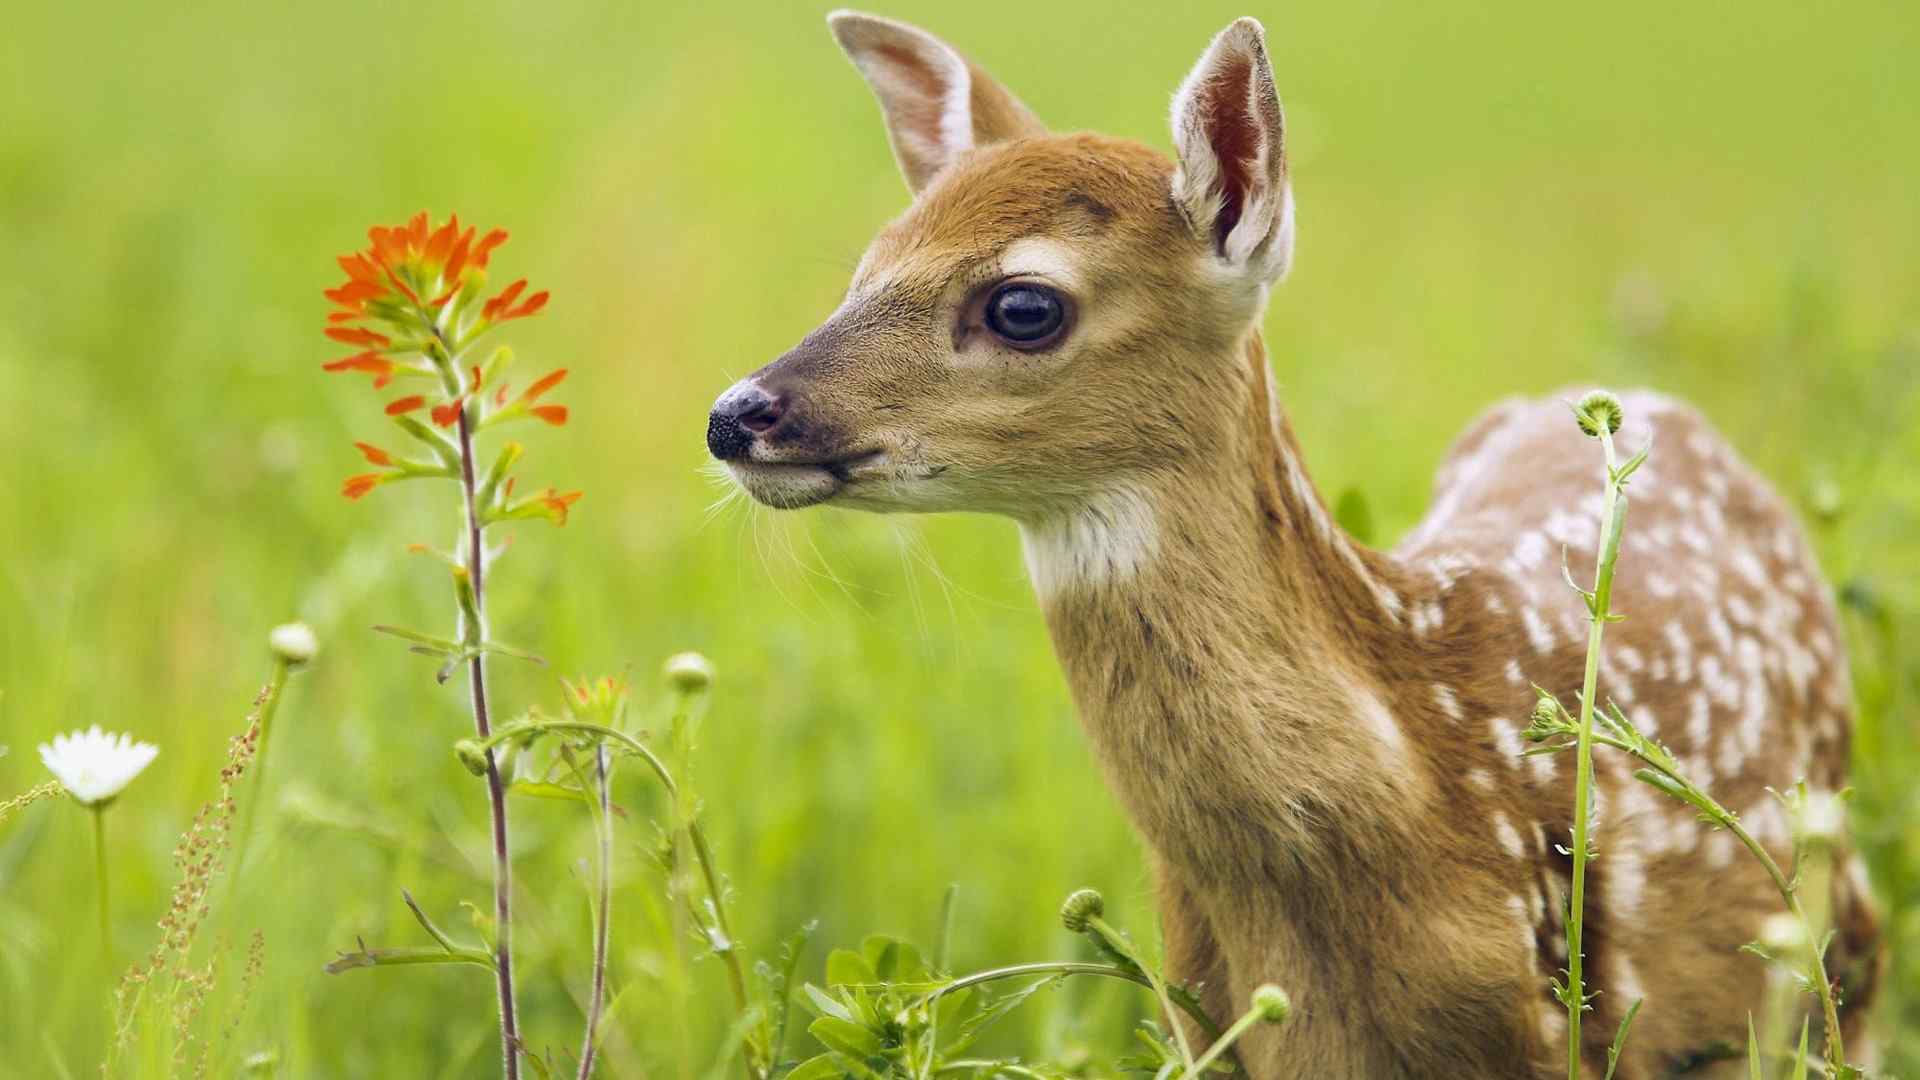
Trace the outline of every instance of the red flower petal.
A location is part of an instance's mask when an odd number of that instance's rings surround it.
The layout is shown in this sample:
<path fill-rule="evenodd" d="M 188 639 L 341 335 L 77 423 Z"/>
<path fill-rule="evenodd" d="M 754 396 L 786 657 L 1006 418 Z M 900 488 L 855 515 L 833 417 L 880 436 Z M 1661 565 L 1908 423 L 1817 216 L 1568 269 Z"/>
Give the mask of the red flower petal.
<path fill-rule="evenodd" d="M 568 369 L 562 368 L 551 373 L 532 384 L 520 397 L 522 401 L 532 402 L 563 380 L 568 374 Z"/>
<path fill-rule="evenodd" d="M 390 378 L 395 366 L 393 362 L 374 352 L 364 352 L 323 364 L 323 370 L 330 372 L 359 371 L 368 373 L 380 378 Z"/>
<path fill-rule="evenodd" d="M 357 500 L 386 480 L 386 474 L 370 473 L 349 477 L 344 483 L 342 489 L 342 495 L 351 500 Z"/>
<path fill-rule="evenodd" d="M 440 265 L 444 263 L 458 233 L 457 214 L 438 229 L 434 231 L 426 243 L 424 251 L 424 258 L 430 265 Z"/>
<path fill-rule="evenodd" d="M 549 299 L 549 292 L 543 290 L 530 297 L 517 308 L 506 313 L 501 317 L 501 321 L 531 316 L 536 314 L 545 307 Z"/>
<path fill-rule="evenodd" d="M 483 309 L 483 318 L 493 320 L 516 300 L 527 284 L 526 279 L 522 278 L 515 281 L 486 303 Z"/>
<path fill-rule="evenodd" d="M 529 414 L 554 426 L 563 426 L 567 421 L 569 413 L 567 407 L 562 405 L 546 405 L 530 408 Z"/>
<path fill-rule="evenodd" d="M 325 329 L 325 335 L 331 339 L 344 344 L 354 345 L 384 347 L 391 344 L 391 340 L 385 336 L 364 328 L 352 327 L 330 326 Z"/>
<path fill-rule="evenodd" d="M 386 415 L 393 416 L 401 415 L 415 411 L 426 405 L 426 401 L 423 395 L 411 395 L 394 401 L 387 405 L 385 409 Z"/>
<path fill-rule="evenodd" d="M 374 282 L 351 280 L 336 288 L 324 290 L 323 294 L 326 298 L 344 306 L 353 307 L 368 299 L 380 296 L 387 291 L 384 285 Z"/>
<path fill-rule="evenodd" d="M 417 253 L 424 251 L 428 238 L 429 214 L 423 210 L 415 214 L 407 226 L 406 239 L 412 251 Z"/>
<path fill-rule="evenodd" d="M 554 515 L 556 525 L 564 525 L 567 519 L 569 507 L 581 498 L 583 493 L 579 491 L 560 493 L 551 488 L 538 498 Z"/>
<path fill-rule="evenodd" d="M 490 231 L 474 247 L 469 259 L 475 267 L 484 268 L 488 265 L 491 251 L 505 242 L 510 234 L 504 229 L 497 228 Z"/>
<path fill-rule="evenodd" d="M 338 256 L 337 260 L 342 269 L 346 272 L 351 280 L 378 286 L 380 282 L 378 270 L 363 254 L 355 254 Z"/>
<path fill-rule="evenodd" d="M 470 226 L 455 242 L 448 255 L 444 274 L 451 287 L 459 283 L 462 272 L 466 267 L 469 259 L 470 246 L 476 230 Z"/>
<path fill-rule="evenodd" d="M 354 446 L 360 451 L 369 463 L 378 466 L 389 466 L 393 463 L 390 455 L 385 451 L 373 445 L 363 442 L 355 442 Z"/>
<path fill-rule="evenodd" d="M 433 407 L 430 415 L 435 424 L 442 427 L 451 427 L 459 417 L 464 406 L 464 397 Z"/>

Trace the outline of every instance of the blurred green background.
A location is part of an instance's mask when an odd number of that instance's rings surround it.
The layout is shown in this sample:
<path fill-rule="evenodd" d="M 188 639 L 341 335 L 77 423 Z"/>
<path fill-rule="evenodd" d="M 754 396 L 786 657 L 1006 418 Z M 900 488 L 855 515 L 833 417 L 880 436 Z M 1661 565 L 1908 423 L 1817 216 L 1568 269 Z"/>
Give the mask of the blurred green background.
<path fill-rule="evenodd" d="M 368 625 L 451 626 L 442 576 L 401 545 L 448 538 L 454 521 L 415 486 L 342 501 L 354 438 L 392 439 L 364 380 L 322 375 L 321 292 L 367 227 L 425 208 L 515 230 L 495 265 L 555 292 L 549 314 L 511 330 L 526 373 L 567 364 L 573 424 L 532 435 L 524 481 L 587 491 L 565 530 L 525 527 L 493 579 L 493 624 L 567 673 L 629 672 L 651 704 L 664 655 L 697 647 L 720 672 L 695 776 L 751 949 L 818 918 L 810 978 L 826 948 L 878 931 L 931 940 L 945 886 L 960 884 L 953 960 L 963 967 L 1079 954 L 1053 913 L 1070 888 L 1099 886 L 1120 923 L 1153 933 L 1144 857 L 1084 750 L 1006 523 L 722 510 L 701 443 L 708 403 L 728 383 L 782 351 L 832 308 L 868 236 L 907 203 L 869 95 L 809 5 L 810 4 L 34 4 L 10 11 L 0 64 L 0 745 L 0 797 L 44 779 L 33 748 L 56 731 L 98 722 L 159 743 L 161 756 L 111 812 L 118 963 L 146 952 L 174 873 L 168 859 L 266 671 L 266 629 L 297 614 L 320 631 L 323 656 L 292 688 L 273 744 L 273 791 L 245 874 L 207 938 L 265 932 L 267 968 L 231 1045 L 276 1056 L 281 1076 L 469 1076 L 496 1069 L 490 981 L 474 968 L 320 974 L 336 947 L 421 940 L 398 898 L 405 886 L 449 924 L 487 895 L 483 796 L 448 750 L 467 727 L 463 693 Z M 949 37 L 1061 129 L 1095 128 L 1164 145 L 1168 96 L 1213 32 L 1240 13 L 1264 19 L 1285 101 L 1300 208 L 1300 255 L 1266 322 L 1282 389 L 1323 491 L 1364 490 L 1387 543 L 1419 517 L 1439 454 L 1494 399 L 1580 380 L 1660 387 L 1692 398 L 1808 515 L 1830 578 L 1845 587 L 1861 707 L 1856 827 L 1889 913 L 1896 957 L 1878 1028 L 1910 1075 L 1920 1067 L 1920 806 L 1913 787 L 1920 652 L 1920 9 L 1901 3 L 1549 6 L 1530 4 L 1109 5 L 984 1 L 889 8 Z M 99 1060 L 106 995 L 95 967 L 86 815 L 53 801 L 0 828 L 0 1073 L 88 1076 Z M 658 801 L 630 774 L 617 906 L 610 1075 L 682 1075 L 682 1046 L 704 1072 L 725 1022 L 720 968 L 708 961 L 677 977 L 643 817 Z M 586 966 L 585 826 L 564 804 L 517 807 L 524 1027 L 536 1047 L 573 1045 Z M 1117 1051 L 1145 1001 L 1121 988 L 1070 986 L 1034 1002 L 1003 1029 L 1005 1044 L 1035 1055 Z M 505 710 L 553 699 L 549 672 L 497 666 Z"/>

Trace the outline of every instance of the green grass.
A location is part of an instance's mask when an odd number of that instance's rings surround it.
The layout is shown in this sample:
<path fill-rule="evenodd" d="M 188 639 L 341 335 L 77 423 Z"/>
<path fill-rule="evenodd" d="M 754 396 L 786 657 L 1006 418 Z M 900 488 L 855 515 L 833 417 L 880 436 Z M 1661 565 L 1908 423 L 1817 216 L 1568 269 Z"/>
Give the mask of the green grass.
<path fill-rule="evenodd" d="M 954 961 L 963 967 L 1081 954 L 1054 914 L 1072 887 L 1100 887 L 1117 923 L 1151 926 L 1144 858 L 1082 744 L 1005 523 L 703 511 L 720 493 L 702 473 L 704 412 L 718 390 L 790 345 L 832 308 L 868 235 L 906 203 L 869 96 L 809 6 L 767 2 L 697 8 L 422 5 L 410 16 L 364 3 L 297 10 L 220 1 L 191 5 L 39 5 L 11 14 L 0 56 L 0 682 L 0 798 L 43 779 L 32 748 L 57 730 L 98 722 L 160 743 L 161 757 L 114 808 L 116 948 L 123 963 L 146 949 L 173 873 L 167 861 L 266 670 L 266 628 L 298 614 L 321 632 L 323 656 L 290 690 L 273 743 L 276 802 L 220 925 L 237 942 L 262 929 L 268 962 L 244 1048 L 277 1050 L 284 1076 L 481 1075 L 494 1055 L 489 982 L 467 969 L 318 974 L 336 946 L 415 938 L 402 886 L 448 924 L 487 895 L 483 797 L 448 749 L 466 729 L 461 693 L 367 625 L 447 626 L 442 579 L 399 546 L 446 539 L 453 524 L 386 490 L 353 505 L 336 495 L 356 439 L 383 431 L 363 380 L 322 376 L 321 289 L 367 225 L 429 207 L 516 230 L 500 260 L 555 291 L 551 313 L 511 334 L 529 366 L 567 364 L 574 425 L 536 440 L 524 477 L 587 490 L 567 529 L 522 528 L 491 589 L 495 627 L 571 672 L 632 671 L 643 686 L 670 651 L 700 648 L 720 671 L 696 776 L 749 945 L 766 947 L 815 917 L 822 947 L 878 931 L 931 940 L 946 884 L 961 884 Z M 1283 392 L 1323 491 L 1363 488 L 1388 540 L 1417 519 L 1445 444 L 1486 403 L 1579 381 L 1654 385 L 1692 398 L 1794 500 L 1831 488 L 1841 512 L 1815 528 L 1826 569 L 1886 613 L 1881 630 L 1851 616 L 1862 712 L 1857 822 L 1901 944 L 1887 986 L 1920 987 L 1920 741 L 1920 259 L 1918 18 L 1899 4 L 1762 2 L 1733 12 L 1639 2 L 1575 16 L 1521 3 L 1263 8 L 1293 138 L 1302 248 L 1266 324 Z M 1094 127 L 1164 144 L 1167 97 L 1212 32 L 1245 8 L 989 2 L 891 8 L 950 36 L 1060 128 Z M 106 999 L 84 958 L 92 916 L 88 821 L 56 802 L 0 826 L 0 1044 L 23 1075 L 87 1075 L 98 1060 Z M 678 1014 L 701 1071 L 722 1027 L 720 970 L 704 963 L 676 987 L 655 877 L 629 843 L 616 908 L 614 1070 L 677 1074 Z M 585 973 L 584 824 L 564 806 L 519 808 L 525 1027 L 536 1045 L 573 1043 Z M 1118 1045 L 1142 998 L 1125 988 L 1070 987 L 1023 1011 L 1007 1039 L 1036 1053 Z M 1881 1015 L 1906 1071 L 1920 1070 L 1920 990 Z M 551 699 L 545 674 L 499 666 L 503 703 Z M 630 809 L 656 805 L 637 783 L 619 792 Z"/>

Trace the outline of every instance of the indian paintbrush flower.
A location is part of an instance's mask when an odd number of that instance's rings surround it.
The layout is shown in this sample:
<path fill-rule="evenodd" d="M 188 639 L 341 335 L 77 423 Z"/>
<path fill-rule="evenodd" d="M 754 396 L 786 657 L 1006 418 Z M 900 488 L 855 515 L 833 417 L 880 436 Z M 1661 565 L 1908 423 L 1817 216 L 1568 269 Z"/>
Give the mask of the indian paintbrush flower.
<path fill-rule="evenodd" d="M 468 359 L 477 342 L 495 325 L 541 313 L 550 295 L 544 290 L 526 294 L 527 281 L 519 279 L 482 301 L 491 255 L 508 237 L 504 230 L 463 229 L 456 215 L 435 229 L 424 211 L 402 224 L 371 228 L 367 248 L 337 259 L 348 280 L 323 293 L 334 305 L 323 331 L 327 338 L 360 351 L 323 365 L 325 371 L 370 374 L 375 389 L 383 389 L 398 379 L 421 380 L 433 388 L 391 399 L 384 411 L 408 434 L 433 451 L 430 460 L 410 460 L 366 441 L 354 445 L 374 470 L 347 478 L 341 495 L 356 500 L 389 481 L 417 478 L 460 479 L 458 454 L 441 435 L 409 415 L 425 409 L 434 428 L 451 429 L 464 422 L 466 432 L 521 419 L 536 419 L 557 427 L 568 422 L 568 407 L 538 400 L 568 375 L 562 368 L 537 379 L 515 397 L 502 377 L 512 358 L 511 350 L 499 347 L 482 363 Z M 479 511 L 485 521 L 540 517 L 562 525 L 581 492 L 550 489 L 510 502 L 512 483 L 495 481 Z"/>
<path fill-rule="evenodd" d="M 333 306 L 322 333 L 355 352 L 323 365 L 325 371 L 367 374 L 378 391 L 404 379 L 407 390 L 385 403 L 384 413 L 410 440 L 413 456 L 370 441 L 353 444 L 370 469 L 344 480 L 342 495 L 353 500 L 396 480 L 449 480 L 457 490 L 463 525 L 457 550 L 448 555 L 458 615 L 457 640 L 393 627 L 379 628 L 410 641 L 414 650 L 437 658 L 441 683 L 463 668 L 468 672 L 475 735 L 455 746 L 463 766 L 486 778 L 493 830 L 494 902 L 491 961 L 497 983 L 504 1071 L 508 1080 L 518 1078 L 521 1053 L 512 969 L 511 869 L 504 760 L 487 750 L 493 726 L 485 659 L 493 653 L 538 659 L 488 639 L 484 596 L 494 553 L 482 535 L 488 526 L 513 519 L 542 518 L 563 525 L 581 492 L 548 487 L 516 498 L 513 470 L 526 448 L 507 442 L 487 466 L 476 439 L 488 427 L 527 418 L 560 427 L 570 418 L 566 406 L 542 400 L 568 376 L 564 367 L 537 378 L 516 396 L 505 378 L 514 354 L 502 345 L 483 354 L 481 341 L 496 325 L 541 313 L 550 296 L 520 279 L 487 296 L 490 259 L 508 233 L 462 226 L 456 216 L 435 228 L 424 211 L 400 225 L 371 228 L 366 249 L 338 257 L 347 280 L 323 293 Z M 525 747 L 502 750 L 516 764 L 525 764 Z M 598 1010 L 603 983 L 596 978 L 594 1009 Z"/>

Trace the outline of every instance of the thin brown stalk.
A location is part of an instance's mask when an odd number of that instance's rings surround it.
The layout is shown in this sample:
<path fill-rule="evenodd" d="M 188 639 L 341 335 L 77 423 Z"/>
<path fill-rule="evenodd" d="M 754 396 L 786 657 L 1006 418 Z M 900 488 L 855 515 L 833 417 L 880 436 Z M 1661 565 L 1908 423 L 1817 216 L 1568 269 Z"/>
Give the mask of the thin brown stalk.
<path fill-rule="evenodd" d="M 519 1041 L 511 958 L 511 870 L 505 788 L 492 747 L 486 750 L 486 776 L 490 810 L 494 868 L 496 970 L 504 1072 L 506 1080 L 518 1080 Z M 474 612 L 483 619 L 485 609 L 484 572 L 485 555 L 480 510 L 476 501 L 476 472 L 471 423 L 466 407 L 458 415 L 458 443 L 461 456 L 461 482 L 467 529 L 465 564 L 472 585 Z M 491 734 L 484 653 L 476 650 L 469 662 L 471 704 L 477 735 L 484 741 Z M 484 626 L 468 628 L 473 636 L 484 639 Z"/>

